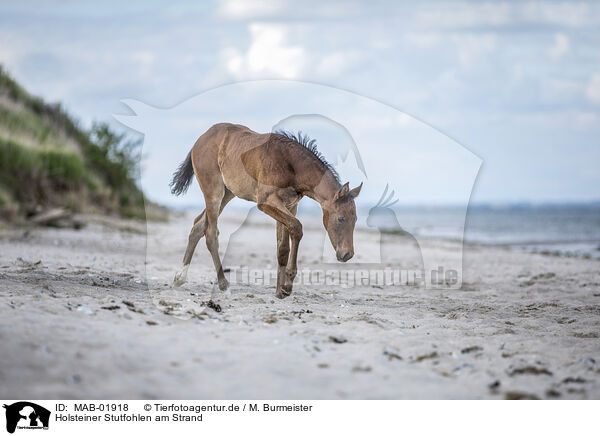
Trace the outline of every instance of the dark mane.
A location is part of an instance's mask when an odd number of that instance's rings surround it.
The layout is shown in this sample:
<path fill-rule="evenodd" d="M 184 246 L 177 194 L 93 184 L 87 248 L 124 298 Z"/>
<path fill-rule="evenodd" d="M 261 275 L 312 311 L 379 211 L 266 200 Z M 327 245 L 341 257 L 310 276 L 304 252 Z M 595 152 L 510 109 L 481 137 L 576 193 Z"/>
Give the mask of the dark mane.
<path fill-rule="evenodd" d="M 296 134 L 290 131 L 278 130 L 273 133 L 281 136 L 284 141 L 298 145 L 309 151 L 323 167 L 331 173 L 336 181 L 340 184 L 340 179 L 338 174 L 334 167 L 327 161 L 321 152 L 317 149 L 316 140 L 311 138 L 307 135 L 299 131 Z"/>

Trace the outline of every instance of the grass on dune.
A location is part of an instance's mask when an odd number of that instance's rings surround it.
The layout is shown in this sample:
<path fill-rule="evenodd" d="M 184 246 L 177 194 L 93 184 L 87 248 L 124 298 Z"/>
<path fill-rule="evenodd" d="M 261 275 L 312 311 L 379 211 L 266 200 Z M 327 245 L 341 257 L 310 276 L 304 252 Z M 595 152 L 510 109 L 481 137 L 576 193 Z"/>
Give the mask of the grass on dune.
<path fill-rule="evenodd" d="M 21 213 L 33 205 L 55 206 L 60 205 L 82 210 L 86 206 L 105 213 L 117 213 L 129 217 L 143 218 L 145 212 L 143 194 L 137 185 L 140 141 L 129 139 L 126 135 L 114 133 L 106 123 L 94 124 L 90 130 L 84 129 L 58 104 L 48 104 L 38 97 L 31 95 L 6 73 L 0 64 L 0 209 L 10 203 L 13 210 L 16 204 Z"/>
<path fill-rule="evenodd" d="M 5 192 L 9 193 L 12 198 L 22 204 L 44 204 L 52 198 L 51 193 L 58 193 L 69 190 L 76 191 L 81 190 L 84 180 L 85 168 L 82 158 L 75 152 L 54 148 L 29 148 L 12 141 L 0 138 L 0 184 Z"/>

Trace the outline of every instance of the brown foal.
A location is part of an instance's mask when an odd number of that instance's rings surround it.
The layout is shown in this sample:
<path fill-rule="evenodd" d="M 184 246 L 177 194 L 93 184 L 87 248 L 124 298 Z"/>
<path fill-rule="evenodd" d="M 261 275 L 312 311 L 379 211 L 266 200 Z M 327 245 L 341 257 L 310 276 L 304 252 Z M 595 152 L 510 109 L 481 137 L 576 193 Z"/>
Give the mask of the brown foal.
<path fill-rule="evenodd" d="M 218 252 L 218 237 L 217 222 L 220 214 L 229 201 L 236 197 L 257 203 L 258 209 L 277 220 L 277 248 L 278 274 L 276 296 L 283 299 L 290 294 L 297 271 L 297 251 L 303 232 L 301 223 L 296 217 L 297 204 L 303 196 L 311 197 L 321 205 L 323 212 L 323 223 L 339 261 L 346 262 L 354 256 L 353 233 L 356 221 L 356 211 L 354 199 L 359 195 L 362 185 L 350 190 L 348 182 L 342 186 L 335 171 L 317 150 L 313 140 L 301 135 L 295 136 L 285 132 L 259 134 L 241 125 L 222 123 L 211 127 L 197 140 L 187 157 L 175 173 L 171 183 L 172 193 L 178 196 L 186 191 L 195 175 L 205 198 L 205 210 L 194 220 L 183 262 L 183 269 L 175 275 L 174 286 L 179 286 L 186 281 L 187 271 L 197 244 L 202 236 L 206 236 L 206 244 L 214 262 L 220 290 L 226 290 L 228 286 Z"/>

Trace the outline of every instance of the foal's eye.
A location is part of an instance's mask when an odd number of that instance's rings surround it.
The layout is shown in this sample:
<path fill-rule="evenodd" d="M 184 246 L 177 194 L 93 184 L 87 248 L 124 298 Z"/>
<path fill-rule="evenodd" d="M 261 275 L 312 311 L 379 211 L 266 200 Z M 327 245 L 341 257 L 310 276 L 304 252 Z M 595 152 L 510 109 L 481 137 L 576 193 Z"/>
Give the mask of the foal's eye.
<path fill-rule="evenodd" d="M 338 221 L 340 222 L 344 222 L 345 221 L 344 217 L 338 217 Z"/>

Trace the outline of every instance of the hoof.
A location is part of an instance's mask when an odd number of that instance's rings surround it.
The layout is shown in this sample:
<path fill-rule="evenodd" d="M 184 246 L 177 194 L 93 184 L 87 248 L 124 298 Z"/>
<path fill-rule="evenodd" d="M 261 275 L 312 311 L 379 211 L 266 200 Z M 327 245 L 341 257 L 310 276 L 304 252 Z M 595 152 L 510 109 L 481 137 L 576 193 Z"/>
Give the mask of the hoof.
<path fill-rule="evenodd" d="M 179 287 L 186 283 L 187 282 L 186 278 L 179 273 L 177 275 L 176 273 L 173 283 L 173 287 Z"/>
<path fill-rule="evenodd" d="M 227 290 L 229 286 L 229 282 L 225 279 L 222 279 L 218 281 L 218 285 L 220 290 L 222 291 L 226 291 Z"/>
<path fill-rule="evenodd" d="M 276 293 L 276 297 L 280 299 L 283 299 L 289 296 L 290 295 L 292 291 L 291 287 L 288 288 L 284 286 L 281 288 L 277 288 Z"/>
<path fill-rule="evenodd" d="M 188 266 L 184 266 L 182 270 L 180 272 L 176 273 L 174 279 L 172 287 L 179 287 L 186 283 L 187 281 L 187 274 Z"/>

